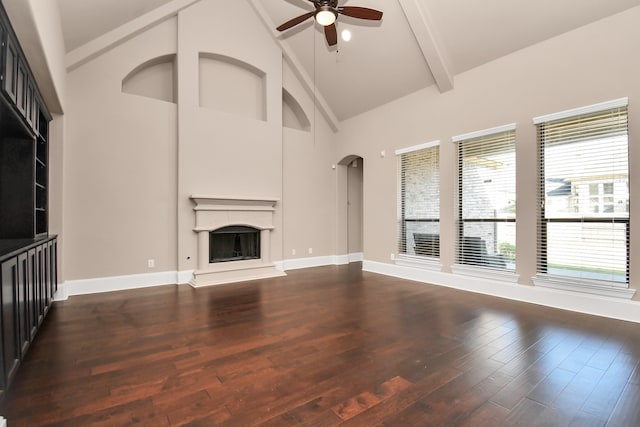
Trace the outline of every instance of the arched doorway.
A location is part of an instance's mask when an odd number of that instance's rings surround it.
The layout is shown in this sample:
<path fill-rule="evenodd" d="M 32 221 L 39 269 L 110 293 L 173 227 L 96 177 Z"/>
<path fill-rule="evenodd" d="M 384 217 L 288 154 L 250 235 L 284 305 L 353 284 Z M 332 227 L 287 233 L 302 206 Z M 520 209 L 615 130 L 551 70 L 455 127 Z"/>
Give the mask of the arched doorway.
<path fill-rule="evenodd" d="M 343 264 L 362 260 L 364 239 L 363 232 L 363 195 L 364 159 L 356 155 L 351 155 L 343 158 L 338 164 L 338 187 L 337 191 L 338 197 L 337 240 L 338 244 L 337 251 L 339 263 Z"/>

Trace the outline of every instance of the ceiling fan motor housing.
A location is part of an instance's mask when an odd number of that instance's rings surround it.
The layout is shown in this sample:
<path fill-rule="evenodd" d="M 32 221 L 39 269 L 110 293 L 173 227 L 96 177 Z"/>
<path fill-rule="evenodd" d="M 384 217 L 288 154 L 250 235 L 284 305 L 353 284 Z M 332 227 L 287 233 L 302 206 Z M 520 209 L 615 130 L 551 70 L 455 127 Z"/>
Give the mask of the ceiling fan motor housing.
<path fill-rule="evenodd" d="M 315 14 L 315 18 L 318 23 L 325 26 L 333 24 L 337 18 L 338 14 L 337 10 L 333 7 L 329 5 L 320 5 L 317 9 Z"/>

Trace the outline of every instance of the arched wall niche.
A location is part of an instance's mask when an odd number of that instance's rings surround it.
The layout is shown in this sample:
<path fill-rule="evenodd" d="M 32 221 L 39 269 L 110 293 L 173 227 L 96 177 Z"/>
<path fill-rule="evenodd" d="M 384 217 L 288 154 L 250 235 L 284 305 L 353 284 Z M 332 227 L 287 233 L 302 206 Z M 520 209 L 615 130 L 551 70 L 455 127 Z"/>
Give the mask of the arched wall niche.
<path fill-rule="evenodd" d="M 173 103 L 177 103 L 176 54 L 170 54 L 157 57 L 147 61 L 141 64 L 131 71 L 122 81 L 122 92 L 124 93 L 142 96 Z"/>
<path fill-rule="evenodd" d="M 283 120 L 283 126 L 288 128 L 300 130 L 308 132 L 310 131 L 311 126 L 310 122 L 301 105 L 287 90 L 283 88 L 282 93 L 282 106 L 283 110 L 282 114 Z"/>
<path fill-rule="evenodd" d="M 231 57 L 214 53 L 200 52 L 199 57 L 199 97 L 200 107 L 221 111 L 263 121 L 267 121 L 266 94 L 266 73 L 252 65 Z"/>

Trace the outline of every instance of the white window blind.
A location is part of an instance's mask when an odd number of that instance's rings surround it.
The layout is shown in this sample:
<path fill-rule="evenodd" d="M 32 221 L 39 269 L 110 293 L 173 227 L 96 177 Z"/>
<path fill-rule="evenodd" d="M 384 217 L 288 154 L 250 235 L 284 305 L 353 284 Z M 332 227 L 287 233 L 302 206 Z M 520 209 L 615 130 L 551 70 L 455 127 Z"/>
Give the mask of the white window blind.
<path fill-rule="evenodd" d="M 440 148 L 438 142 L 424 145 L 414 150 L 401 150 L 397 152 L 399 163 L 399 249 L 400 254 L 439 258 L 440 214 Z"/>
<path fill-rule="evenodd" d="M 516 228 L 516 199 L 515 124 L 453 138 L 458 143 L 459 181 L 457 263 L 463 265 L 469 265 L 487 268 L 515 270 Z"/>
<path fill-rule="evenodd" d="M 568 279 L 590 281 L 599 281 L 628 287 L 629 207 L 628 140 L 627 109 L 626 104 L 601 111 L 589 112 L 548 121 L 537 120 L 537 125 L 540 155 L 540 179 L 537 271 L 539 275 L 564 277 Z"/>

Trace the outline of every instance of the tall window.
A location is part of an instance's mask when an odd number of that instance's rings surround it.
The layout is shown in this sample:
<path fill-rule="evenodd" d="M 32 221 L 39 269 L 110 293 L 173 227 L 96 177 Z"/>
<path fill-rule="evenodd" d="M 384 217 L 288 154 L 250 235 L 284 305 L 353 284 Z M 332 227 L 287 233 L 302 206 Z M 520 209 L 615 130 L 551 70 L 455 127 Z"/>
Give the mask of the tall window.
<path fill-rule="evenodd" d="M 452 138 L 458 145 L 459 176 L 457 264 L 468 265 L 498 269 L 515 270 L 516 218 L 516 197 L 515 132 L 515 124 L 459 136 Z"/>
<path fill-rule="evenodd" d="M 439 249 L 440 227 L 439 221 L 440 213 L 440 169 L 439 142 L 433 142 L 410 148 L 396 151 L 399 158 L 399 254 L 439 258 Z"/>
<path fill-rule="evenodd" d="M 629 212 L 629 189 L 627 99 L 622 99 L 578 110 L 533 119 L 537 126 L 540 155 L 540 206 L 537 268 L 538 276 L 548 277 L 559 276 L 562 280 L 577 283 L 605 282 L 609 285 L 628 286 Z"/>

